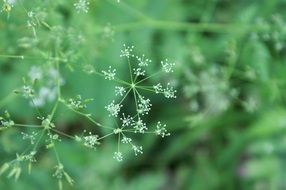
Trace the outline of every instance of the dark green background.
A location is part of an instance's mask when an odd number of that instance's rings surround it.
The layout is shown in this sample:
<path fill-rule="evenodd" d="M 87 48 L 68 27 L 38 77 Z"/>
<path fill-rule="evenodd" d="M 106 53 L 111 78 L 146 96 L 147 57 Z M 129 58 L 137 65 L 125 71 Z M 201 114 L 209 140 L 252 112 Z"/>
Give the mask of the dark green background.
<path fill-rule="evenodd" d="M 50 30 L 42 25 L 36 27 L 38 39 L 36 43 L 32 32 L 27 26 L 27 16 L 22 5 L 18 3 L 12 8 L 8 20 L 5 12 L 0 13 L 0 55 L 24 55 L 28 58 L 23 60 L 0 57 L 0 106 L 1 114 L 7 109 L 18 123 L 37 123 L 35 110 L 23 98 L 9 94 L 22 85 L 22 77 L 26 76 L 31 66 L 46 64 L 42 54 L 50 52 L 58 40 L 62 54 L 59 56 L 69 59 L 67 63 L 61 65 L 62 74 L 66 81 L 63 90 L 64 97 L 73 97 L 79 94 L 86 98 L 96 98 L 88 107 L 88 111 L 92 113 L 102 122 L 111 123 L 104 106 L 114 98 L 114 83 L 86 73 L 83 68 L 90 65 L 99 69 L 110 65 L 116 66 L 121 76 L 128 75 L 126 63 L 119 57 L 123 44 L 134 45 L 136 54 L 144 54 L 153 60 L 148 75 L 156 72 L 160 66 L 160 60 L 167 58 L 177 63 L 175 72 L 167 78 L 175 83 L 178 91 L 176 100 L 169 100 L 150 94 L 153 104 L 153 109 L 147 119 L 151 125 L 158 120 L 167 123 L 172 135 L 163 139 L 148 135 L 138 138 L 137 142 L 144 146 L 144 155 L 136 157 L 130 152 L 122 163 L 117 163 L 112 157 L 116 146 L 116 138 L 106 139 L 96 151 L 86 149 L 67 139 L 63 138 L 57 147 L 66 169 L 76 182 L 74 188 L 64 183 L 65 189 L 106 190 L 110 189 L 151 190 L 168 189 L 173 190 L 186 189 L 199 190 L 220 189 L 267 190 L 286 189 L 285 175 L 286 131 L 285 89 L 286 81 L 285 44 L 286 26 L 284 22 L 286 2 L 282 0 L 125 0 L 118 4 L 115 0 L 97 0 L 91 1 L 89 13 L 76 13 L 72 0 L 45 1 L 27 0 L 22 2 L 26 10 L 42 10 L 45 14 L 42 19 L 51 26 L 57 26 L 57 29 Z M 47 151 L 43 148 L 30 176 L 24 171 L 19 180 L 7 179 L 5 175 L 0 177 L 0 189 L 11 189 L 48 190 L 57 188 L 57 180 L 51 176 L 54 171 L 55 159 L 52 151 Z M 22 142 L 21 129 L 10 129 L 0 132 L 0 164 L 12 159 L 28 145 Z M 100 131 L 87 121 L 61 107 L 56 116 L 56 123 L 60 130 L 73 134 L 81 133 L 84 129 Z M 80 33 L 86 39 L 82 44 L 78 45 L 73 33 Z M 48 105 L 40 111 L 49 113 L 52 105 Z M 111 26 L 113 33 L 106 33 L 105 26 Z M 156 79 L 150 83 L 155 83 L 163 79 Z"/>

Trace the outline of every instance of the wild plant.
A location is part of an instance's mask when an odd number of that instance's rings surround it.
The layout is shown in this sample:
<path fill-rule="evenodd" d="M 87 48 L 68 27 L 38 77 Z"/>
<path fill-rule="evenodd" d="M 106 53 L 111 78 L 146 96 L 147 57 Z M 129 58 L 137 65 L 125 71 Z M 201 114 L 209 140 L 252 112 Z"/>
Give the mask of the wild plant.
<path fill-rule="evenodd" d="M 72 63 L 78 61 L 78 56 L 83 56 L 74 47 L 82 45 L 83 37 L 72 29 L 66 29 L 61 26 L 52 26 L 46 21 L 47 13 L 41 9 L 27 11 L 24 7 L 27 20 L 27 26 L 30 30 L 31 36 L 21 38 L 19 45 L 28 49 L 48 44 L 53 50 L 49 52 L 44 49 L 37 48 L 34 53 L 38 55 L 16 55 L 2 54 L 0 57 L 6 59 L 14 59 L 20 61 L 28 61 L 41 60 L 42 64 L 33 64 L 22 79 L 22 85 L 14 89 L 13 94 L 27 101 L 29 107 L 35 110 L 36 118 L 35 123 L 21 123 L 6 110 L 0 118 L 0 130 L 5 131 L 14 129 L 18 130 L 22 140 L 29 144 L 21 153 L 16 153 L 16 157 L 12 160 L 5 162 L 0 169 L 0 175 L 6 174 L 11 178 L 18 179 L 23 171 L 24 166 L 28 166 L 28 173 L 32 173 L 32 169 L 43 151 L 54 151 L 55 160 L 53 176 L 58 180 L 59 189 L 63 189 L 63 180 L 73 185 L 74 181 L 62 162 L 60 153 L 56 147 L 63 141 L 68 139 L 92 151 L 96 150 L 102 144 L 105 139 L 113 137 L 117 139 L 117 148 L 111 156 L 118 162 L 124 161 L 125 156 L 121 146 L 129 147 L 136 157 L 144 153 L 143 146 L 136 142 L 136 135 L 153 134 L 164 138 L 171 135 L 164 121 L 158 121 L 151 125 L 145 121 L 152 108 L 152 100 L 147 95 L 157 95 L 162 98 L 173 99 L 177 97 L 176 91 L 171 82 L 166 82 L 174 70 L 175 64 L 167 59 L 155 64 L 145 55 L 135 55 L 134 46 L 123 45 L 123 49 L 118 52 L 120 61 L 116 65 L 125 63 L 128 76 L 118 76 L 115 66 L 108 66 L 101 70 L 91 67 L 85 67 L 81 70 L 88 70 L 89 74 L 96 75 L 116 85 L 114 89 L 114 97 L 106 107 L 106 114 L 114 121 L 113 125 L 103 124 L 85 109 L 93 102 L 102 101 L 94 97 L 84 98 L 79 91 L 74 97 L 67 97 L 64 92 L 64 88 L 67 82 L 63 74 L 67 70 L 74 70 L 81 67 Z M 55 118 L 62 108 L 74 113 L 88 121 L 97 128 L 96 130 L 84 129 L 79 133 L 68 133 L 60 129 Z M 24 2 L 18 1 L 4 0 L 2 12 L 9 15 L 16 6 L 24 6 Z M 78 0 L 73 5 L 77 14 L 88 13 L 90 2 L 86 0 Z M 148 67 L 153 64 L 158 66 L 158 72 L 149 74 Z M 133 106 L 126 102 L 127 97 L 133 99 Z M 43 38 L 43 27 L 50 32 Z M 52 106 L 49 112 L 44 112 L 43 108 Z M 164 80 L 152 85 L 153 80 Z M 98 128 L 103 130 L 98 134 Z M 72 46 L 65 46 L 69 42 Z M 5 107 L 0 103 L 0 108 Z"/>

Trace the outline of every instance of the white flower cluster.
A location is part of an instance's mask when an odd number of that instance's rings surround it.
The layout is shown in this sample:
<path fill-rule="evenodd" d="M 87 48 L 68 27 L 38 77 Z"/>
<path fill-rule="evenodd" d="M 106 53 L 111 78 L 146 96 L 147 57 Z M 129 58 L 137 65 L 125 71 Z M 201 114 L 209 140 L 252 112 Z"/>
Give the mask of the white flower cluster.
<path fill-rule="evenodd" d="M 143 154 L 143 150 L 142 146 L 139 146 L 133 145 L 132 148 L 133 149 L 136 156 L 139 154 Z"/>
<path fill-rule="evenodd" d="M 125 116 L 125 114 L 123 113 L 121 118 L 119 119 L 122 121 L 122 125 L 123 127 L 130 126 L 132 124 L 133 120 L 133 118 L 129 115 Z"/>
<path fill-rule="evenodd" d="M 155 133 L 163 138 L 167 136 L 170 136 L 170 134 L 168 131 L 167 133 L 166 124 L 161 124 L 161 122 L 158 122 L 156 126 L 156 128 Z"/>
<path fill-rule="evenodd" d="M 49 131 L 48 131 L 47 135 L 46 144 L 46 148 L 49 149 L 54 148 L 55 144 L 55 140 L 56 141 L 60 142 L 61 140 L 59 135 L 58 134 L 54 134 Z"/>
<path fill-rule="evenodd" d="M 69 98 L 68 101 L 68 107 L 69 105 L 72 109 L 76 110 L 83 109 L 87 107 L 87 103 L 88 103 L 94 100 L 92 98 L 88 99 L 82 99 L 81 95 L 78 95 L 74 98 Z"/>
<path fill-rule="evenodd" d="M 118 148 L 114 153 L 113 158 L 120 162 L 123 161 L 124 155 L 120 149 L 120 145 L 125 146 L 129 146 L 136 156 L 143 154 L 143 147 L 135 143 L 131 136 L 126 134 L 142 134 L 151 133 L 162 137 L 163 138 L 170 135 L 166 128 L 166 124 L 159 122 L 153 129 L 144 121 L 144 117 L 149 114 L 152 108 L 151 98 L 146 95 L 153 92 L 153 95 L 161 95 L 167 98 L 176 98 L 176 91 L 170 82 L 165 87 L 160 83 L 153 85 L 148 85 L 149 79 L 158 74 L 166 72 L 173 72 L 174 63 L 170 63 L 166 60 L 162 66 L 162 71 L 149 76 L 147 72 L 148 66 L 153 62 L 144 55 L 140 56 L 134 55 L 134 46 L 128 46 L 124 45 L 124 49 L 121 52 L 120 57 L 128 59 L 129 80 L 125 81 L 116 76 L 116 69 L 110 66 L 105 70 L 98 72 L 94 69 L 90 74 L 97 74 L 108 80 L 120 83 L 115 88 L 115 96 L 120 100 L 114 99 L 105 108 L 109 114 L 109 117 L 114 117 L 119 119 L 121 123 L 116 123 L 116 127 L 104 126 L 93 119 L 91 113 L 85 113 L 88 102 L 94 99 L 84 99 L 79 95 L 73 98 L 63 99 L 61 91 L 61 86 L 65 83 L 59 72 L 59 65 L 56 69 L 50 65 L 35 66 L 31 67 L 28 73 L 28 80 L 24 80 L 24 86 L 17 92 L 31 101 L 30 103 L 35 107 L 41 107 L 47 102 L 56 101 L 56 102 L 51 114 L 45 117 L 41 115 L 39 109 L 39 119 L 43 122 L 39 125 L 31 126 L 41 128 L 44 133 L 34 132 L 28 133 L 22 132 L 22 139 L 30 141 L 30 144 L 36 146 L 31 153 L 17 158 L 31 162 L 35 162 L 35 151 L 38 145 L 39 140 L 44 136 L 47 149 L 54 149 L 56 153 L 56 143 L 60 142 L 62 135 L 70 138 L 78 142 L 84 146 L 91 149 L 96 149 L 102 139 L 112 135 L 117 136 Z M 58 130 L 54 124 L 53 117 L 58 107 L 58 103 L 61 103 L 71 111 L 84 117 L 96 125 L 112 131 L 102 136 L 89 132 L 87 135 L 85 130 L 81 136 L 72 136 Z M 65 178 L 71 185 L 74 182 L 64 170 L 64 167 L 59 160 L 56 166 L 54 175 L 59 181 L 59 186 L 62 186 L 61 178 Z M 21 126 L 21 124 L 15 124 L 10 118 L 8 112 L 4 118 L 0 117 L 0 124 L 5 127 L 16 126 Z M 123 108 L 126 99 L 132 100 L 131 106 L 123 112 Z M 21 168 L 15 167 L 13 175 L 17 178 L 20 174 Z M 79 4 L 74 5 L 80 7 Z M 80 4 L 84 1 L 79 1 Z"/>
<path fill-rule="evenodd" d="M 126 93 L 126 89 L 124 87 L 120 86 L 116 86 L 115 89 L 115 95 L 118 96 L 122 96 Z"/>
<path fill-rule="evenodd" d="M 170 83 L 167 83 L 166 89 L 165 87 L 164 89 L 161 83 L 159 83 L 155 85 L 154 84 L 153 89 L 154 89 L 156 94 L 162 93 L 166 98 L 176 98 L 176 95 L 175 95 L 177 91 L 172 87 Z"/>
<path fill-rule="evenodd" d="M 15 124 L 14 121 L 10 120 L 6 121 L 1 120 L 1 125 L 4 127 L 11 127 Z"/>
<path fill-rule="evenodd" d="M 5 110 L 4 117 L 0 117 L 0 127 L 9 128 L 9 127 L 13 127 L 15 124 L 13 120 L 11 120 L 10 115 L 7 110 L 6 112 Z"/>
<path fill-rule="evenodd" d="M 142 119 L 140 118 L 142 117 L 137 117 L 136 119 L 128 115 L 127 118 L 123 112 L 122 116 L 123 115 L 120 119 L 122 122 L 122 128 L 128 127 L 133 128 L 135 134 L 136 133 L 143 133 L 147 130 L 148 130 L 146 122 L 145 124 Z M 127 138 L 125 135 L 124 138 Z"/>
<path fill-rule="evenodd" d="M 78 13 L 81 12 L 87 13 L 89 9 L 89 4 L 90 4 L 88 0 L 78 0 L 75 4 L 74 2 L 74 6 Z"/>
<path fill-rule="evenodd" d="M 117 77 L 115 78 L 116 73 L 116 69 L 114 69 L 110 66 L 105 72 L 103 69 L 102 73 L 105 79 L 117 82 L 121 85 L 115 87 L 115 96 L 120 97 L 119 103 L 114 99 L 109 105 L 105 106 L 106 110 L 109 112 L 109 116 L 118 117 L 122 110 L 126 97 L 134 98 L 135 113 L 133 117 L 128 114 L 122 113 L 122 116 L 120 118 L 121 122 L 121 126 L 114 131 L 114 135 L 118 135 L 119 141 L 124 144 L 129 144 L 134 151 L 135 155 L 142 154 L 144 149 L 140 146 L 136 146 L 132 143 L 132 139 L 126 136 L 125 131 L 136 133 L 143 134 L 147 132 L 155 134 L 162 137 L 170 136 L 166 129 L 166 125 L 158 121 L 156 128 L 152 131 L 148 131 L 151 130 L 143 120 L 143 116 L 148 115 L 151 110 L 152 106 L 151 99 L 146 97 L 142 95 L 144 91 L 162 95 L 166 98 L 176 98 L 176 91 L 173 86 L 169 82 L 165 87 L 160 83 L 153 85 L 149 86 L 145 84 L 149 79 L 157 74 L 171 73 L 175 64 L 168 61 L 168 59 L 161 61 L 162 70 L 159 72 L 148 77 L 146 68 L 153 62 L 144 55 L 140 56 L 134 55 L 134 46 L 128 46 L 124 44 L 120 54 L 120 57 L 126 58 L 128 61 L 128 67 L 130 75 L 129 77 L 130 81 L 126 81 L 121 79 Z M 118 149 L 114 154 L 114 158 L 119 161 L 122 161 L 123 157 L 121 152 Z"/>
<path fill-rule="evenodd" d="M 139 117 L 138 116 L 138 120 L 133 123 L 133 128 L 136 130 L 133 132 L 137 133 L 137 132 L 141 133 L 145 133 L 145 132 L 147 129 L 146 123 L 144 123 L 142 119 Z"/>
<path fill-rule="evenodd" d="M 150 64 L 149 63 L 153 62 L 149 59 L 147 57 L 146 59 L 144 53 L 141 57 L 137 56 L 136 57 L 136 58 L 138 62 L 138 66 L 141 67 L 146 67 Z"/>
<path fill-rule="evenodd" d="M 33 130 L 30 134 L 22 132 L 21 131 L 22 137 L 22 139 L 25 140 L 29 140 L 32 145 L 35 144 L 36 136 L 37 138 L 38 133 L 34 131 Z"/>
<path fill-rule="evenodd" d="M 122 143 L 127 144 L 132 142 L 132 139 L 125 136 L 124 136 L 121 141 Z"/>
<path fill-rule="evenodd" d="M 126 46 L 126 44 L 123 45 L 124 47 L 123 51 L 122 49 L 121 52 L 120 57 L 125 57 L 129 58 L 134 56 L 132 52 L 133 52 L 134 46 Z"/>
<path fill-rule="evenodd" d="M 141 68 L 135 68 L 133 69 L 134 73 L 134 74 L 136 77 L 141 76 L 145 76 L 145 72 L 147 72 Z"/>
<path fill-rule="evenodd" d="M 114 157 L 113 158 L 115 159 L 119 162 L 123 161 L 123 156 L 121 152 L 114 152 Z"/>
<path fill-rule="evenodd" d="M 17 91 L 17 92 L 22 94 L 24 98 L 30 99 L 30 105 L 33 107 L 43 107 L 46 103 L 51 102 L 53 102 L 57 97 L 57 86 L 59 82 L 61 86 L 62 85 L 64 84 L 64 79 L 63 79 L 55 68 L 49 66 L 48 68 L 44 66 L 32 66 L 29 71 L 28 73 L 28 77 L 29 81 L 26 81 L 30 84 L 24 84 L 21 90 Z M 35 85 L 36 80 L 39 87 L 35 86 Z"/>
<path fill-rule="evenodd" d="M 90 132 L 88 136 L 84 136 L 83 138 L 84 144 L 85 146 L 91 148 L 95 148 L 96 145 L 100 144 L 98 140 L 98 135 L 94 135 Z"/>
<path fill-rule="evenodd" d="M 88 135 L 81 137 L 77 136 L 75 137 L 76 141 L 80 142 L 85 146 L 92 149 L 96 149 L 96 146 L 100 144 L 99 140 L 99 136 L 97 135 L 95 135 L 90 132 L 89 131 Z"/>
<path fill-rule="evenodd" d="M 107 71 L 102 70 L 102 72 L 104 76 L 104 78 L 110 80 L 114 80 L 115 78 L 116 73 L 116 69 L 112 69 L 112 68 L 110 65 L 109 68 Z"/>
<path fill-rule="evenodd" d="M 103 75 L 105 79 L 110 80 L 119 81 L 121 86 L 115 86 L 115 95 L 123 97 L 120 103 L 116 104 L 114 99 L 110 104 L 105 107 L 111 116 L 117 117 L 123 106 L 123 101 L 129 94 L 133 94 L 136 106 L 137 116 L 144 115 L 148 114 L 152 107 L 151 100 L 141 95 L 141 91 L 153 91 L 157 94 L 163 94 L 167 98 L 176 98 L 176 91 L 172 85 L 171 87 L 171 83 L 167 83 L 165 89 L 162 84 L 158 83 L 157 85 L 149 86 L 144 86 L 140 84 L 146 81 L 151 77 L 145 76 L 146 72 L 145 68 L 149 66 L 152 61 L 143 54 L 142 56 L 137 56 L 133 54 L 134 46 L 128 46 L 124 44 L 121 52 L 120 57 L 124 57 L 128 59 L 129 66 L 130 72 L 130 77 L 131 81 L 126 81 L 119 79 L 115 79 L 116 69 L 112 69 L 110 65 L 107 71 L 102 71 Z M 161 62 L 162 66 L 162 71 L 169 73 L 169 72 L 173 72 L 173 66 L 176 64 L 170 63 L 167 59 Z M 132 62 L 134 59 L 137 64 L 135 66 Z"/>
<path fill-rule="evenodd" d="M 29 98 L 34 96 L 34 89 L 29 85 L 24 85 L 22 88 L 22 93 L 25 98 Z"/>
<path fill-rule="evenodd" d="M 138 105 L 137 107 L 139 108 L 137 110 L 138 114 L 143 115 L 148 114 L 151 109 L 152 104 L 150 103 L 150 99 L 146 99 L 142 96 L 139 96 Z"/>
<path fill-rule="evenodd" d="M 173 72 L 173 68 L 175 65 L 175 63 L 168 62 L 170 61 L 167 59 L 163 60 L 165 61 L 161 61 L 161 65 L 162 65 L 164 71 L 167 73 Z"/>
<path fill-rule="evenodd" d="M 114 116 L 117 117 L 119 113 L 121 108 L 123 105 L 117 104 L 116 105 L 114 99 L 109 105 L 105 106 L 105 107 L 110 114 L 110 116 Z"/>
<path fill-rule="evenodd" d="M 35 156 L 37 152 L 35 151 L 31 151 L 30 153 L 25 155 L 21 156 L 21 159 L 25 160 L 23 161 L 36 162 Z"/>

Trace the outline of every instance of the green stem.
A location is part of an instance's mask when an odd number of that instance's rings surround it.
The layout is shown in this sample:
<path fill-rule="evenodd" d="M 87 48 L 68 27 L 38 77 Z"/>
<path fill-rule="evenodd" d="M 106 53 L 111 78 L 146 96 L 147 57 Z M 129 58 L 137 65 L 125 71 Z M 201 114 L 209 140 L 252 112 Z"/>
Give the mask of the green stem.
<path fill-rule="evenodd" d="M 65 103 L 64 100 L 60 99 L 62 100 L 59 100 L 63 105 L 67 107 L 67 108 L 75 113 L 85 117 L 87 119 L 99 127 L 105 128 L 108 129 L 113 130 L 113 128 L 108 127 L 104 126 L 98 122 L 97 122 L 92 118 L 89 116 L 89 114 L 84 113 L 74 109 Z"/>
<path fill-rule="evenodd" d="M 2 55 L 1 53 L 0 57 L 9 58 L 19 59 L 23 59 L 26 58 L 22 55 Z"/>

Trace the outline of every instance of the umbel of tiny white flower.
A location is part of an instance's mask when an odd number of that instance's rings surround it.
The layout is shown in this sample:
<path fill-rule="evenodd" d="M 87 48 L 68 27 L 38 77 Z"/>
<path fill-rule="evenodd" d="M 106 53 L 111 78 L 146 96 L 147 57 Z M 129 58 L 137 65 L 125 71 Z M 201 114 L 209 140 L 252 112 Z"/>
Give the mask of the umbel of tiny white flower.
<path fill-rule="evenodd" d="M 162 126 L 161 122 L 158 122 L 156 126 L 156 128 L 155 132 L 157 135 L 162 137 L 163 138 L 167 136 L 170 136 L 170 134 L 168 131 L 167 133 L 166 124 L 163 124 Z"/>
<path fill-rule="evenodd" d="M 166 98 L 176 98 L 176 95 L 175 95 L 177 91 L 175 90 L 174 89 L 171 85 L 170 83 L 167 83 L 166 89 L 165 87 L 164 89 L 161 83 L 156 84 L 158 85 L 153 85 L 153 89 L 154 89 L 156 94 L 163 93 Z"/>
<path fill-rule="evenodd" d="M 137 110 L 139 114 L 143 115 L 148 114 L 151 109 L 152 104 L 150 103 L 150 99 L 146 99 L 142 96 L 139 96 L 138 104 L 138 108 Z"/>
<path fill-rule="evenodd" d="M 78 142 L 84 143 L 82 144 L 87 147 L 92 149 L 96 149 L 96 146 L 100 144 L 99 140 L 99 136 L 97 135 L 95 135 L 90 132 L 89 131 L 88 135 L 82 137 L 76 136 L 75 135 L 75 140 Z"/>
<path fill-rule="evenodd" d="M 120 86 L 115 86 L 115 96 L 124 96 L 122 100 L 121 100 L 119 104 L 112 103 L 106 107 L 110 113 L 110 115 L 117 117 L 118 113 L 120 112 L 121 104 L 130 92 L 133 93 L 134 100 L 135 100 L 137 115 L 144 115 L 148 114 L 150 110 L 152 105 L 150 99 L 145 99 L 140 93 L 140 91 L 154 91 L 149 88 L 153 88 L 155 93 L 164 95 L 167 98 L 176 98 L 176 90 L 172 87 L 170 83 L 167 83 L 167 85 L 164 89 L 161 83 L 153 86 L 141 86 L 141 83 L 152 77 L 152 75 L 144 78 L 146 72 L 144 67 L 147 67 L 151 61 L 150 59 L 146 58 L 144 54 L 140 57 L 134 55 L 133 52 L 134 46 L 126 46 L 124 43 L 124 47 L 121 51 L 120 57 L 126 57 L 128 60 L 130 79 L 132 81 L 125 81 L 118 78 L 115 79 L 115 75 L 116 69 L 112 69 L 110 65 L 108 70 L 103 70 L 102 72 L 105 79 L 113 80 L 122 84 L 120 85 L 126 85 L 126 87 Z M 173 71 L 173 67 L 175 64 L 169 62 L 167 58 L 166 60 L 161 62 L 164 71 L 168 73 Z M 131 63 L 133 59 L 137 60 L 137 69 Z M 141 76 L 144 79 L 140 79 Z"/>
<path fill-rule="evenodd" d="M 167 73 L 173 72 L 173 68 L 175 65 L 175 63 L 172 63 L 168 61 L 168 59 L 163 60 L 165 61 L 161 61 L 161 64 L 163 68 L 163 72 L 164 71 Z"/>
<path fill-rule="evenodd" d="M 89 4 L 90 4 L 88 0 L 79 0 L 75 3 L 74 4 L 75 8 L 77 11 L 78 12 L 83 12 L 87 13 L 89 9 Z"/>
<path fill-rule="evenodd" d="M 125 136 L 124 136 L 121 141 L 122 143 L 127 144 L 132 142 L 132 139 Z"/>
<path fill-rule="evenodd" d="M 87 106 L 84 104 L 82 104 L 81 98 L 80 94 L 78 97 L 77 95 L 77 99 L 74 99 L 70 98 L 69 101 L 69 105 L 74 109 L 86 108 L 85 107 Z"/>
<path fill-rule="evenodd" d="M 34 95 L 34 89 L 29 85 L 25 85 L 22 87 L 22 91 L 23 97 L 28 98 L 35 96 Z"/>
<path fill-rule="evenodd" d="M 132 145 L 132 148 L 134 151 L 136 157 L 138 154 L 143 154 L 143 150 L 142 146 L 140 146 Z"/>
<path fill-rule="evenodd" d="M 0 126 L 6 128 L 12 127 L 16 124 L 15 123 L 12 119 L 11 121 L 10 115 L 8 111 L 5 111 L 4 113 L 4 117 L 0 117 Z"/>
<path fill-rule="evenodd" d="M 125 114 L 123 113 L 121 118 L 120 119 L 122 122 L 122 126 L 124 127 L 131 126 L 132 122 L 133 124 L 134 122 L 133 118 L 129 115 L 125 116 Z"/>
<path fill-rule="evenodd" d="M 114 154 L 113 158 L 117 160 L 119 162 L 123 161 L 123 157 L 122 153 L 118 151 L 119 152 L 114 152 Z"/>
<path fill-rule="evenodd" d="M 146 123 L 144 123 L 142 119 L 139 117 L 138 116 L 138 120 L 133 123 L 133 128 L 135 129 L 135 133 L 139 132 L 140 133 L 145 133 L 145 132 L 147 129 Z"/>
<path fill-rule="evenodd" d="M 133 71 L 134 71 L 134 75 L 138 77 L 139 76 L 145 76 L 145 72 L 147 72 L 141 68 L 134 68 Z"/>
<path fill-rule="evenodd" d="M 107 71 L 102 70 L 102 72 L 104 76 L 104 78 L 110 80 L 114 80 L 115 78 L 116 73 L 116 69 L 112 69 L 112 68 L 110 65 L 109 68 Z"/>
<path fill-rule="evenodd" d="M 138 62 L 138 66 L 141 67 L 146 67 L 150 64 L 149 63 L 153 62 L 149 59 L 147 57 L 146 59 L 144 53 L 141 57 L 137 56 L 136 57 L 136 58 Z"/>
<path fill-rule="evenodd" d="M 114 99 L 109 105 L 105 106 L 105 107 L 110 114 L 110 116 L 112 116 L 117 117 L 119 113 L 122 106 L 121 104 L 115 104 L 115 103 Z"/>
<path fill-rule="evenodd" d="M 86 136 L 82 139 L 84 139 L 84 145 L 90 148 L 95 148 L 96 145 L 100 144 L 98 140 L 98 135 L 93 135 L 92 136 L 91 131 L 88 136 Z"/>
<path fill-rule="evenodd" d="M 124 44 L 123 43 L 124 49 L 122 50 L 121 51 L 120 57 L 125 57 L 129 58 L 130 57 L 134 57 L 134 55 L 132 54 L 134 47 L 135 46 L 127 46 Z"/>
<path fill-rule="evenodd" d="M 115 89 L 115 95 L 117 96 L 120 95 L 118 96 L 123 96 L 126 92 L 125 88 L 121 86 L 116 86 Z"/>
<path fill-rule="evenodd" d="M 161 83 L 159 83 L 153 86 L 153 87 L 155 91 L 156 94 L 160 93 L 164 91 L 163 87 Z"/>
<path fill-rule="evenodd" d="M 11 127 L 15 124 L 14 121 L 10 120 L 5 121 L 3 120 L 0 121 L 1 126 L 5 127 L 6 128 Z"/>
<path fill-rule="evenodd" d="M 21 133 L 23 137 L 21 138 L 24 140 L 30 140 L 30 143 L 33 145 L 35 142 L 36 138 L 38 134 L 38 133 L 34 131 L 33 130 L 30 134 L 22 132 Z"/>
<path fill-rule="evenodd" d="M 172 84 L 168 83 L 167 86 L 163 91 L 165 97 L 168 98 L 176 98 L 176 94 L 175 96 L 176 90 L 174 90 L 174 88 L 170 85 Z"/>
<path fill-rule="evenodd" d="M 81 95 L 78 95 L 74 98 L 69 98 L 68 101 L 68 106 L 69 106 L 73 109 L 77 110 L 79 109 L 83 109 L 87 107 L 87 103 L 88 103 L 94 100 L 93 98 L 86 99 L 82 99 Z"/>

